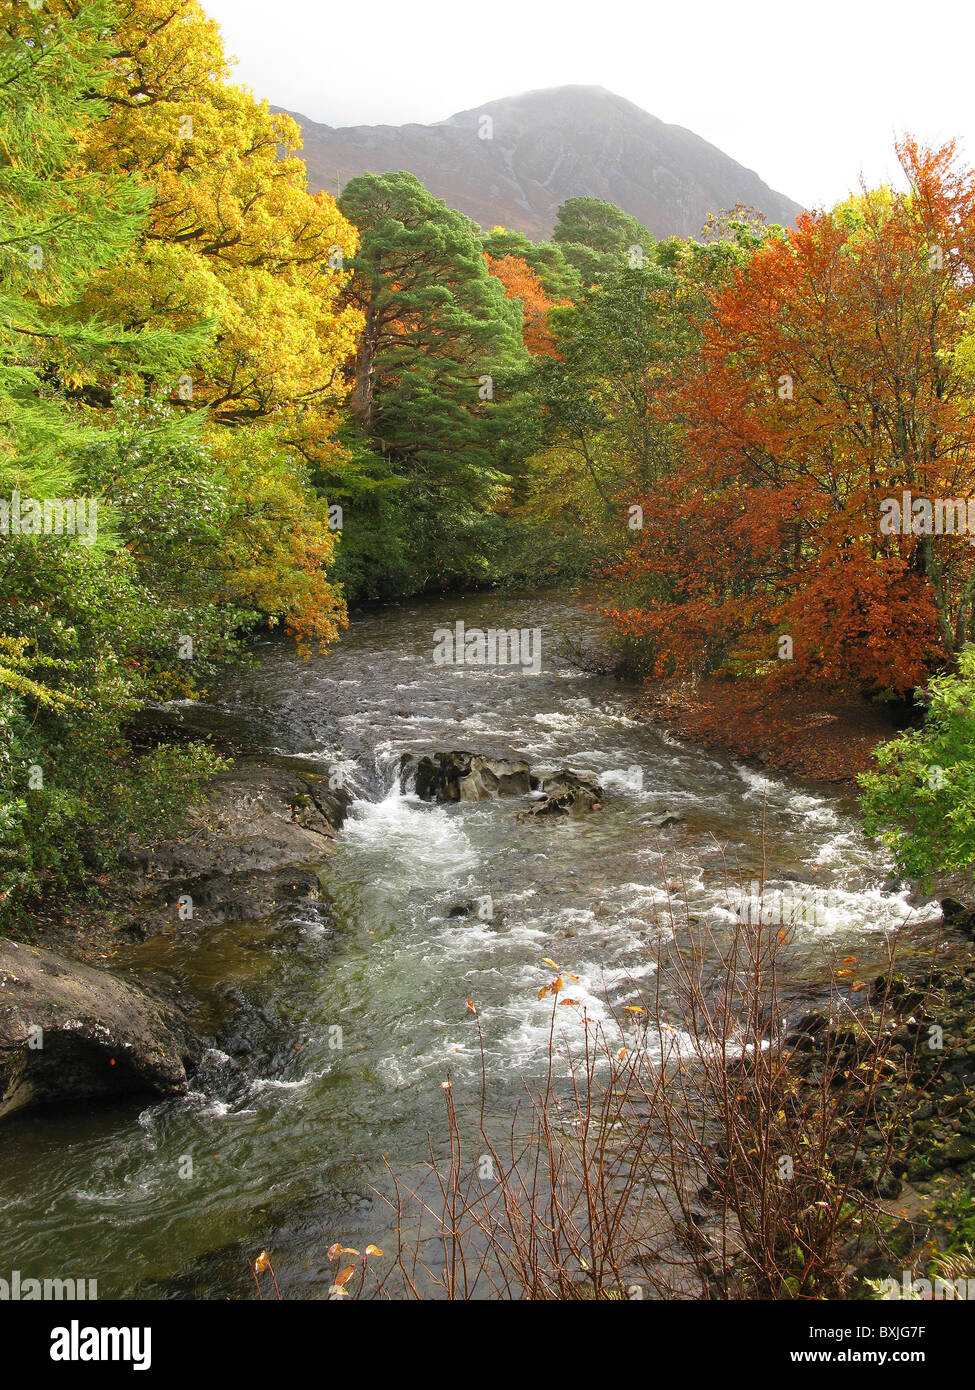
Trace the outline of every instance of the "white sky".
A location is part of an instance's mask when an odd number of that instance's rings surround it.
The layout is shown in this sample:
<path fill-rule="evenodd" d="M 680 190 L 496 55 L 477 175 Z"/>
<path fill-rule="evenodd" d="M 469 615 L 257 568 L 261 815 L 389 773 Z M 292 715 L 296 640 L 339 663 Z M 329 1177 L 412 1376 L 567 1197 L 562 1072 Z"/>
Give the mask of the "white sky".
<path fill-rule="evenodd" d="M 971 0 L 670 0 L 357 0 L 338 7 L 321 0 L 201 0 L 205 10 L 222 24 L 227 50 L 240 60 L 235 77 L 262 97 L 328 125 L 431 122 L 491 100 L 531 89 L 574 83 L 603 85 L 666 121 L 686 126 L 759 174 L 769 185 L 809 206 L 831 205 L 856 186 L 861 170 L 873 184 L 894 177 L 893 138 L 907 131 L 930 143 L 957 136 L 965 159 L 975 164 L 975 3 Z"/>

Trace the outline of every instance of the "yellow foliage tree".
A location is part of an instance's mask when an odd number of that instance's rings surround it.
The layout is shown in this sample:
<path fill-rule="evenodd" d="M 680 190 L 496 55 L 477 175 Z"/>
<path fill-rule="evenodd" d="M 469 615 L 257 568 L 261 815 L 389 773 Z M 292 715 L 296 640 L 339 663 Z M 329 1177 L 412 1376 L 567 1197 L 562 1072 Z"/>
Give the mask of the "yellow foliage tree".
<path fill-rule="evenodd" d="M 215 334 L 191 381 L 174 388 L 175 399 L 206 407 L 216 423 L 234 425 L 273 420 L 282 441 L 316 462 L 331 451 L 337 410 L 348 390 L 342 368 L 355 351 L 362 316 L 341 299 L 349 275 L 344 266 L 357 250 L 358 235 L 328 194 L 309 194 L 298 125 L 230 82 L 219 30 L 194 0 L 123 0 L 117 5 L 111 78 L 105 91 L 110 115 L 90 128 L 82 156 L 94 167 L 131 174 L 150 185 L 155 201 L 139 247 L 96 284 L 84 309 L 92 313 L 110 308 L 114 319 L 133 324 L 214 322 Z M 74 0 L 50 0 L 50 10 L 69 9 Z"/>
<path fill-rule="evenodd" d="M 328 193 L 310 194 L 297 124 L 231 81 L 219 29 L 195 0 L 115 0 L 109 37 L 110 57 L 97 83 L 98 118 L 86 127 L 77 152 L 78 170 L 127 177 L 146 189 L 151 205 L 141 233 L 125 257 L 94 276 L 75 309 L 80 322 L 104 320 L 129 328 L 192 328 L 207 323 L 210 332 L 191 370 L 122 382 L 91 378 L 69 382 L 73 393 L 89 405 L 109 406 L 113 389 L 167 401 L 178 410 L 206 412 L 203 440 L 213 468 L 230 490 L 236 521 L 226 536 L 221 586 L 225 599 L 284 618 L 300 644 L 329 644 L 345 621 L 344 603 L 326 577 L 339 540 L 328 525 L 328 511 L 309 484 L 309 468 L 324 466 L 343 453 L 335 435 L 362 326 L 362 313 L 347 301 L 348 264 L 358 249 L 358 234 Z M 28 41 L 36 25 L 61 26 L 78 11 L 79 0 L 46 0 L 42 17 L 23 8 L 4 15 L 7 31 Z"/>

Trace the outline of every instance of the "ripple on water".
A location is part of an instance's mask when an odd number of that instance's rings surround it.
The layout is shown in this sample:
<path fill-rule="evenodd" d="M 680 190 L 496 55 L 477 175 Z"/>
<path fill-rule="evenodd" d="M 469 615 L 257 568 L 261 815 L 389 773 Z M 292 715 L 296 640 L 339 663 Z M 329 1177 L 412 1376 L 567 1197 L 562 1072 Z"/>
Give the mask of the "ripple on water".
<path fill-rule="evenodd" d="M 557 1009 L 558 1048 L 580 1047 L 584 1014 L 602 1025 L 657 986 L 657 946 L 683 925 L 683 905 L 719 941 L 736 917 L 768 907 L 790 917 L 789 980 L 801 994 L 836 955 L 882 956 L 886 934 L 939 915 L 887 881 L 890 866 L 839 798 L 698 750 L 640 718 L 641 693 L 558 661 L 555 632 L 566 627 L 585 644 L 599 620 L 563 599 L 476 594 L 362 614 L 333 653 L 304 662 L 278 642 L 262 646 L 254 670 L 238 672 L 205 709 L 186 706 L 185 717 L 220 721 L 315 767 L 338 767 L 357 796 L 324 874 L 328 904 L 290 906 L 248 942 L 247 967 L 224 979 L 209 966 L 207 933 L 185 937 L 170 968 L 211 1003 L 223 1029 L 186 1098 L 45 1117 L 0 1134 L 0 1262 L 12 1267 L 81 1265 L 105 1277 L 105 1296 L 129 1293 L 144 1279 L 224 1266 L 212 1252 L 271 1248 L 301 1197 L 312 1213 L 293 1267 L 333 1239 L 384 1244 L 382 1204 L 368 1205 L 370 1186 L 382 1181 L 384 1153 L 400 1171 L 425 1159 L 428 1138 L 443 1135 L 443 1080 L 450 1073 L 459 1099 L 474 1100 L 480 1080 L 479 1021 L 488 1055 L 491 1114 L 503 1119 L 545 1071 L 553 1001 L 537 996 L 557 963 L 577 1004 Z M 480 747 L 529 758 L 537 770 L 565 766 L 598 774 L 605 789 L 605 810 L 584 821 L 525 825 L 517 822 L 518 801 L 449 806 L 427 805 L 395 786 L 402 753 Z M 478 627 L 543 627 L 545 661 L 541 676 L 432 666 L 432 632 L 459 617 Z M 654 1056 L 693 1047 L 679 1017 L 660 1037 L 632 1035 Z M 209 1294 L 237 1296 L 248 1282 L 244 1252 L 229 1275 L 199 1274 Z M 363 1218 L 336 1216 L 337 1185 L 367 1206 Z M 646 819 L 676 806 L 681 824 L 658 833 Z M 198 1182 L 181 1181 L 179 1164 L 194 1155 Z M 483 921 L 469 905 L 486 897 L 493 913 Z M 279 1272 L 287 1279 L 290 1248 L 282 1236 Z M 763 903 L 750 885 L 768 875 Z"/>

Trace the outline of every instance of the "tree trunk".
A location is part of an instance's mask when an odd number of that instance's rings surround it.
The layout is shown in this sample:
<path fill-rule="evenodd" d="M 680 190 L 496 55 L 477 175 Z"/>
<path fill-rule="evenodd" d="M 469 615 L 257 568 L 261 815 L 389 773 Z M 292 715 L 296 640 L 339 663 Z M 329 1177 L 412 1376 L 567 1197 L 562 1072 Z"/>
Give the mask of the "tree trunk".
<path fill-rule="evenodd" d="M 378 330 L 374 308 L 371 304 L 366 311 L 366 320 L 357 360 L 355 380 L 350 402 L 351 409 L 358 428 L 364 433 L 370 433 L 373 413 L 373 384 L 375 368 L 375 358 L 378 345 Z"/>

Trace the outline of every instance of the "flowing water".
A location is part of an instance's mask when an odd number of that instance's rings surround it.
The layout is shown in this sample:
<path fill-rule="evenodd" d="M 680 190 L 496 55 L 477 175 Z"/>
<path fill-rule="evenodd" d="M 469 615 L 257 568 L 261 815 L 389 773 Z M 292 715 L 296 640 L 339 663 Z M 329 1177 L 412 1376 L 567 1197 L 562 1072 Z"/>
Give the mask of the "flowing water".
<path fill-rule="evenodd" d="M 552 1005 L 536 992 L 553 975 L 545 956 L 580 978 L 571 991 L 597 1019 L 635 998 L 653 980 L 655 943 L 670 931 L 671 901 L 685 899 L 691 919 L 714 927 L 731 921 L 759 876 L 802 905 L 786 954 L 793 1008 L 809 1005 L 838 954 L 856 953 L 864 973 L 883 961 L 887 936 L 905 924 L 933 922 L 937 907 L 912 906 L 848 805 L 832 791 L 771 776 L 678 741 L 639 717 L 639 689 L 575 669 L 561 654 L 561 633 L 588 643 L 600 620 L 561 596 L 458 597 L 393 606 L 357 618 L 337 650 L 305 663 L 281 642 L 262 645 L 255 663 L 214 692 L 199 718 L 289 766 L 347 778 L 356 799 L 324 872 L 324 902 L 287 907 L 271 919 L 187 930 L 125 951 L 118 963 L 184 990 L 213 1043 L 187 1097 L 161 1103 L 129 1102 L 26 1113 L 0 1131 L 0 1272 L 98 1279 L 100 1297 L 246 1296 L 253 1291 L 246 1261 L 267 1246 L 283 1286 L 305 1296 L 324 1296 L 330 1283 L 329 1244 L 388 1243 L 391 1215 L 372 1187 L 387 1190 L 383 1164 L 415 1177 L 432 1143 L 443 1151 L 443 1079 L 473 1100 L 480 1084 L 481 1059 L 467 999 L 477 1001 L 486 1043 L 489 1117 L 503 1126 L 528 1082 L 544 1074 Z M 519 822 L 512 799 L 443 806 L 423 803 L 398 781 L 401 754 L 456 750 L 527 758 L 536 774 L 563 768 L 599 775 L 605 808 L 585 818 Z M 541 629 L 541 671 L 434 664 L 434 630 L 461 619 L 470 627 Z M 652 822 L 663 812 L 679 812 L 679 823 L 658 831 Z M 571 1040 L 577 1011 L 565 1010 L 564 1027 Z"/>

